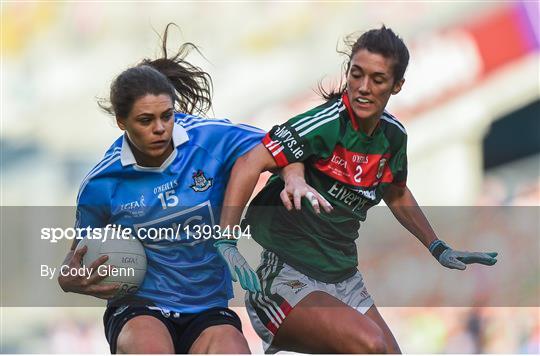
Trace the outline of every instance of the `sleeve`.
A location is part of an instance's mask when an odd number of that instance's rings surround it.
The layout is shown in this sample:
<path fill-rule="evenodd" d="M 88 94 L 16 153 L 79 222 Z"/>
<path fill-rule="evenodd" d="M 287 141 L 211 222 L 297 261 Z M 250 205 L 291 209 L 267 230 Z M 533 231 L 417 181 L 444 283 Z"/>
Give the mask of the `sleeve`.
<path fill-rule="evenodd" d="M 390 164 L 392 171 L 395 172 L 392 183 L 402 187 L 406 185 L 408 169 L 407 166 L 408 165 L 407 160 L 407 136 L 405 135 L 401 145 L 398 150 L 396 154 L 391 158 Z"/>
<path fill-rule="evenodd" d="M 217 126 L 221 129 L 215 143 L 214 151 L 221 162 L 224 162 L 226 171 L 230 171 L 237 159 L 252 149 L 259 144 L 264 136 L 264 131 L 248 125 L 240 124 L 235 125 Z"/>
<path fill-rule="evenodd" d="M 339 107 L 338 102 L 332 103 L 330 102 L 295 117 L 280 125 L 274 126 L 263 139 L 263 143 L 273 156 L 278 166 L 283 167 L 291 163 L 305 161 L 314 156 L 321 157 L 326 157 L 330 155 L 334 148 L 339 138 Z"/>
<path fill-rule="evenodd" d="M 109 215 L 110 205 L 106 196 L 108 190 L 101 186 L 95 181 L 90 179 L 83 182 L 80 189 L 77 202 L 75 226 L 77 228 L 84 228 L 89 227 L 93 228 L 106 226 L 109 219 Z"/>

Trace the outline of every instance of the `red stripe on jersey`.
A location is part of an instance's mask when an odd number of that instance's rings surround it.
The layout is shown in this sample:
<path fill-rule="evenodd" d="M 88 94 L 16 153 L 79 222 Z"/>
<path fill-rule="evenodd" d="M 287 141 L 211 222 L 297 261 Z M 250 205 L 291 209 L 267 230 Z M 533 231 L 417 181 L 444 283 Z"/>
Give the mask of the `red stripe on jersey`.
<path fill-rule="evenodd" d="M 278 329 L 274 324 L 272 321 L 271 321 L 266 324 L 266 328 L 274 335 L 276 334 Z"/>
<path fill-rule="evenodd" d="M 342 96 L 342 101 L 344 104 L 348 112 L 351 123 L 354 130 L 357 131 L 359 130 L 359 127 L 355 119 L 355 116 L 353 111 L 352 110 L 348 96 L 347 90 L 346 92 L 345 90 Z"/>
<path fill-rule="evenodd" d="M 388 164 L 391 157 L 390 153 L 382 154 L 366 154 L 350 151 L 337 144 L 332 154 L 328 159 L 319 159 L 313 166 L 326 175 L 338 181 L 352 186 L 363 187 L 372 187 L 382 183 L 391 183 L 393 180 L 393 176 Z"/>
<path fill-rule="evenodd" d="M 283 147 L 281 143 L 277 141 L 273 141 L 270 137 L 270 135 L 268 132 L 262 140 L 263 145 L 265 146 L 272 155 L 277 165 L 281 168 L 287 166 L 289 163 L 283 151 Z"/>

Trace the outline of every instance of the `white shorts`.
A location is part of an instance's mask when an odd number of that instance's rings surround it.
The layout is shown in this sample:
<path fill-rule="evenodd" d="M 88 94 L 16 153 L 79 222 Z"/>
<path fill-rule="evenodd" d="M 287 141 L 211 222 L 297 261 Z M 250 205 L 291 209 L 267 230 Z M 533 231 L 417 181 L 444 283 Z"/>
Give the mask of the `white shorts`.
<path fill-rule="evenodd" d="M 344 281 L 337 283 L 324 283 L 308 277 L 280 260 L 277 255 L 265 249 L 261 256 L 261 264 L 257 270 L 261 283 L 262 293 L 246 293 L 245 300 L 248 313 L 254 329 L 262 340 L 265 353 L 275 353 L 281 350 L 272 345 L 273 339 L 282 322 L 296 305 L 309 294 L 315 291 L 319 291 L 327 293 L 338 299 L 363 314 L 374 304 L 372 299 L 364 285 L 362 276 L 359 272 Z"/>

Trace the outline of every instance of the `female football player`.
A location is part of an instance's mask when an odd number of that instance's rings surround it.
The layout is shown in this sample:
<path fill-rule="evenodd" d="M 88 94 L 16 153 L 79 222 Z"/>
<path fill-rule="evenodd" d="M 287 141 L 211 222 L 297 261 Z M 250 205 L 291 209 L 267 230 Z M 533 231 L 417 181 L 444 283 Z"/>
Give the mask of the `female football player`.
<path fill-rule="evenodd" d="M 77 199 L 77 226 L 95 228 L 113 224 L 137 231 L 172 227 L 181 232 L 180 238 L 142 239 L 147 257 L 147 271 L 142 285 L 133 297 L 109 302 L 104 318 L 106 336 L 112 353 L 249 353 L 248 345 L 242 334 L 240 318 L 227 306 L 232 295 L 231 276 L 218 251 L 228 246 L 215 248 L 213 239 L 203 235 L 195 240 L 196 230 L 187 235 L 186 228 L 218 223 L 225 189 L 234 161 L 259 144 L 264 135 L 260 130 L 244 125 L 233 125 L 229 120 L 199 118 L 192 113 L 204 114 L 211 106 L 211 77 L 183 59 L 196 46 L 186 42 L 173 57 L 168 57 L 166 47 L 168 24 L 163 39 L 163 57 L 155 60 L 145 59 L 137 65 L 122 72 L 111 84 L 109 103 L 100 102 L 100 106 L 113 115 L 124 134 L 113 143 L 103 158 L 84 178 Z M 82 276 L 60 277 L 59 282 L 63 290 L 108 299 L 117 295 L 119 285 L 99 285 L 104 276 L 93 274 L 89 280 Z M 237 277 L 245 289 L 260 290 L 256 276 L 241 256 L 229 253 L 225 258 L 232 258 L 240 264 Z M 64 263 L 71 266 L 80 266 L 86 247 L 75 251 L 75 242 Z M 89 267 L 94 268 L 106 262 L 108 256 L 102 256 Z"/>
<path fill-rule="evenodd" d="M 266 135 L 261 144 L 239 159 L 232 170 L 223 205 L 237 209 L 222 209 L 221 226 L 236 225 L 261 171 L 305 163 L 283 173 L 283 180 L 275 174 L 252 202 L 246 216 L 246 222 L 251 228 L 251 235 L 263 248 L 262 260 L 257 272 L 261 282 L 262 292 L 247 292 L 246 303 L 252 324 L 265 343 L 266 351 L 273 352 L 280 349 L 308 353 L 400 353 L 399 346 L 367 291 L 357 267 L 357 252 L 355 241 L 358 236 L 359 222 L 365 220 L 367 210 L 383 199 L 399 222 L 420 240 L 443 266 L 463 270 L 468 263 L 495 264 L 496 253 L 472 253 L 455 251 L 437 237 L 407 186 L 407 134 L 402 124 L 385 109 L 390 97 L 400 92 L 409 58 L 408 50 L 402 40 L 390 29 L 383 26 L 365 33 L 354 42 L 346 66 L 345 85 L 333 92 L 323 94 L 326 102 L 275 127 Z M 316 215 L 309 205 L 301 211 L 289 212 L 293 205 L 286 197 L 293 196 L 295 208 L 300 209 L 301 198 L 315 199 L 307 184 L 314 188 L 333 205 L 334 210 Z M 234 242 L 230 242 L 230 248 L 235 249 Z M 282 204 L 280 196 L 287 202 Z"/>

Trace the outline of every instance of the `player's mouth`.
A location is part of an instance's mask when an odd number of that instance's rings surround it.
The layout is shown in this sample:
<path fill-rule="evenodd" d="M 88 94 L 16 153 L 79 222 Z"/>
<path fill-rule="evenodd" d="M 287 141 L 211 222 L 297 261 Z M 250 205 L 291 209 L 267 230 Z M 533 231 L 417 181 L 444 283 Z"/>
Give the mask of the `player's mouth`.
<path fill-rule="evenodd" d="M 356 98 L 355 101 L 358 105 L 363 107 L 367 107 L 373 104 L 373 101 L 370 100 L 365 98 L 359 97 L 360 98 Z"/>
<path fill-rule="evenodd" d="M 153 148 L 161 148 L 167 145 L 168 143 L 168 141 L 166 140 L 157 140 L 159 141 L 154 141 L 150 143 L 150 146 Z"/>

